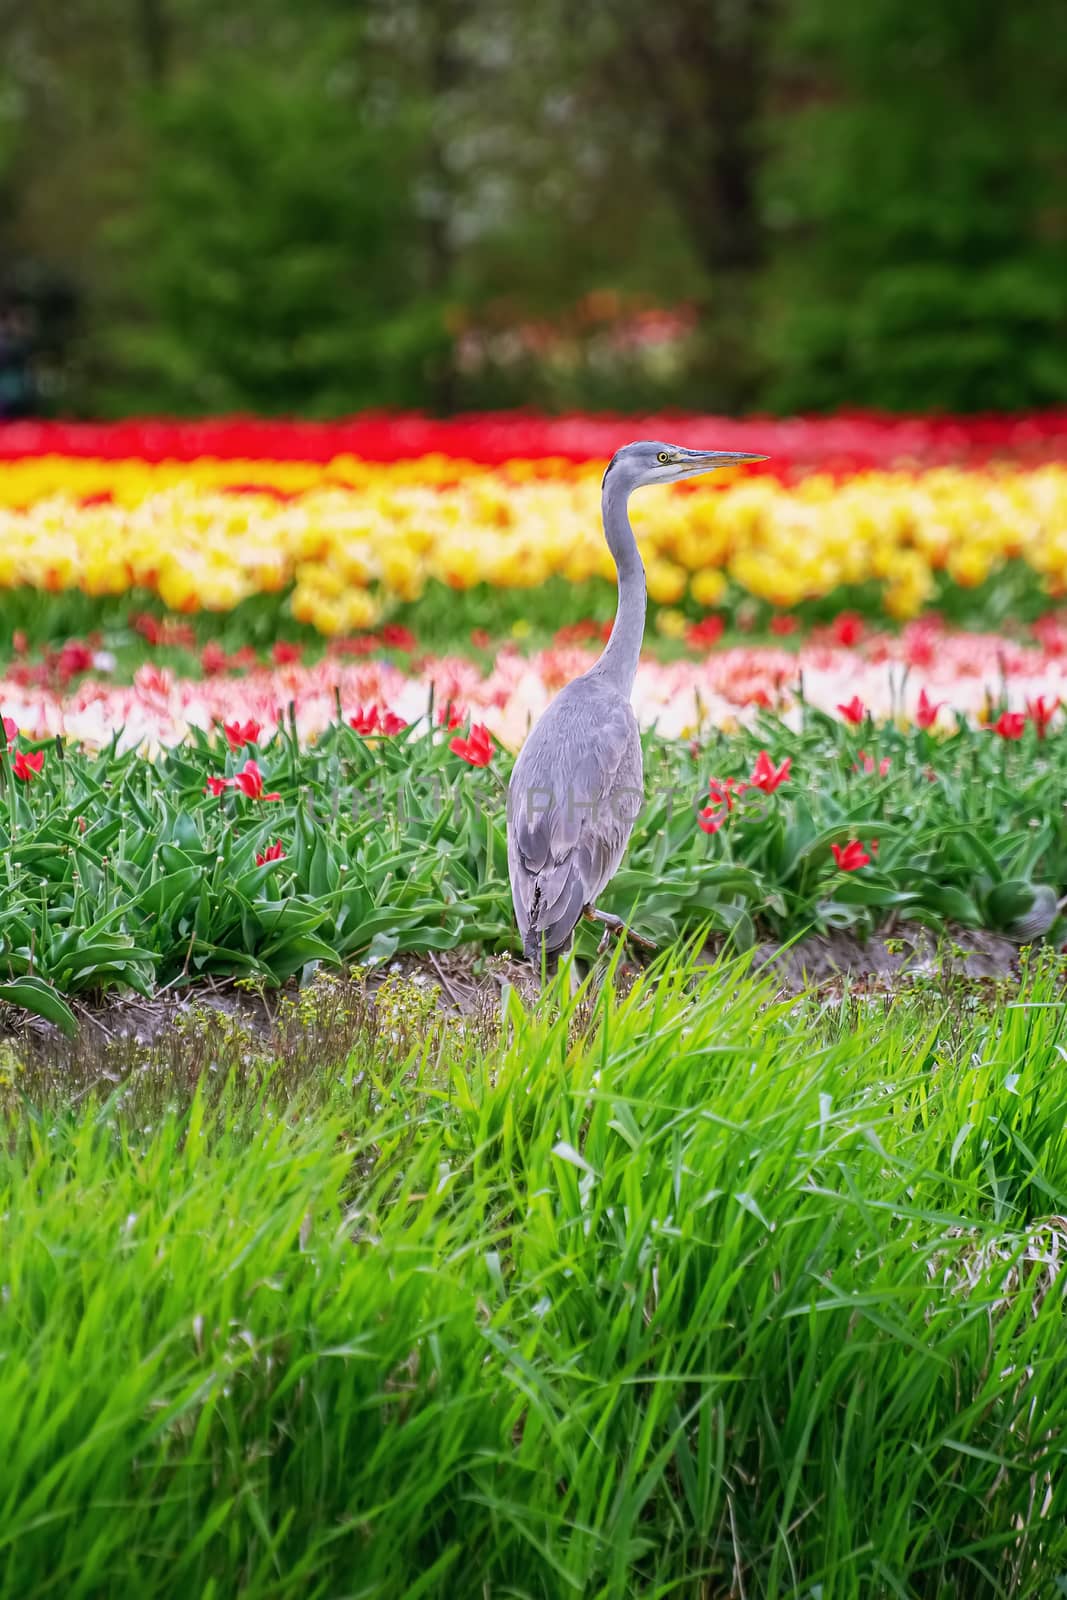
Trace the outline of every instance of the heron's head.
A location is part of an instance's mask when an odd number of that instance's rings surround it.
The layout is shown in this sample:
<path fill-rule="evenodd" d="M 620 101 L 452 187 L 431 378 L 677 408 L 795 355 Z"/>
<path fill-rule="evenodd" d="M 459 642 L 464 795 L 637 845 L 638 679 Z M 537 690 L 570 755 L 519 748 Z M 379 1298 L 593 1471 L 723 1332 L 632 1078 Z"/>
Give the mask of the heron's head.
<path fill-rule="evenodd" d="M 627 492 L 645 485 L 674 482 L 721 468 L 766 460 L 766 456 L 749 453 L 691 449 L 658 441 L 639 441 L 628 444 L 617 451 L 608 466 L 604 482 L 616 484 Z"/>

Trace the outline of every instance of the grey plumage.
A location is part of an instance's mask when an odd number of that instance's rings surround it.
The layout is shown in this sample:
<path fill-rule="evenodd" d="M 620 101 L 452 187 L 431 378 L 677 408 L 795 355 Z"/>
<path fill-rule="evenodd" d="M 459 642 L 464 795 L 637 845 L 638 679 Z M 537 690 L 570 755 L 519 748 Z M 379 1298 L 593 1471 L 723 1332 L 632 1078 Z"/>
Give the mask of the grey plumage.
<path fill-rule="evenodd" d="M 642 799 L 642 755 L 637 723 L 628 701 L 612 686 L 585 677 L 566 686 L 529 737 L 517 764 L 509 791 L 508 850 L 514 905 L 527 959 L 539 964 L 542 940 L 550 960 L 569 944 L 573 930 L 585 907 L 594 903 L 619 866 Z"/>
<path fill-rule="evenodd" d="M 564 688 L 535 725 L 515 765 L 509 789 L 507 812 L 508 856 L 514 908 L 526 958 L 539 967 L 543 954 L 549 969 L 568 946 L 580 916 L 594 913 L 597 899 L 618 869 L 643 800 L 642 754 L 638 727 L 630 701 L 643 636 L 646 604 L 645 575 L 626 509 L 631 492 L 644 484 L 667 483 L 725 466 L 765 458 L 742 453 L 694 451 L 651 440 L 626 445 L 613 458 L 604 477 L 602 499 L 604 533 L 618 573 L 618 611 L 605 651 L 590 670 Z"/>

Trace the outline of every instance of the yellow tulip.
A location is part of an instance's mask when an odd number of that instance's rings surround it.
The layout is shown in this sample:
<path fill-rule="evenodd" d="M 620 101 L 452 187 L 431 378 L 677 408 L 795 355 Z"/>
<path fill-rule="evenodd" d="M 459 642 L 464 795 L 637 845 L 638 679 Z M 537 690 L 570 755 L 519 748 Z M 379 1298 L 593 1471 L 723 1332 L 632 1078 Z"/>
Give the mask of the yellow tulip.
<path fill-rule="evenodd" d="M 381 464 L 340 457 L 331 462 L 213 461 L 180 462 L 100 461 L 52 456 L 10 462 L 0 474 L 0 586 L 118 596 L 133 586 L 153 590 L 174 610 L 228 609 L 250 594 L 292 591 L 293 614 L 330 632 L 422 594 L 430 581 L 456 587 L 535 588 L 557 576 L 575 584 L 616 575 L 600 531 L 598 463 L 513 462 L 496 469 L 440 458 Z M 936 468 L 922 473 L 866 471 L 842 482 L 816 473 L 791 486 L 759 476 L 640 499 L 632 512 L 653 599 L 671 609 L 687 596 L 703 608 L 721 603 L 729 578 L 745 593 L 781 606 L 873 581 L 881 585 L 887 611 L 898 618 L 915 615 L 929 602 L 938 570 L 965 588 L 983 583 L 1007 561 L 1022 561 L 1056 594 L 1067 590 L 1067 468 L 1055 464 L 1031 470 Z"/>
<path fill-rule="evenodd" d="M 728 589 L 727 579 L 720 570 L 703 570 L 694 576 L 690 585 L 690 591 L 694 599 L 703 607 L 712 607 L 718 604 Z"/>
<path fill-rule="evenodd" d="M 663 609 L 658 615 L 656 621 L 657 631 L 666 638 L 677 639 L 684 637 L 688 624 L 686 617 L 683 613 L 673 609 Z"/>
<path fill-rule="evenodd" d="M 687 575 L 684 569 L 668 561 L 657 559 L 649 563 L 646 570 L 647 591 L 650 597 L 659 604 L 673 604 L 682 598 L 685 593 L 687 584 Z"/>

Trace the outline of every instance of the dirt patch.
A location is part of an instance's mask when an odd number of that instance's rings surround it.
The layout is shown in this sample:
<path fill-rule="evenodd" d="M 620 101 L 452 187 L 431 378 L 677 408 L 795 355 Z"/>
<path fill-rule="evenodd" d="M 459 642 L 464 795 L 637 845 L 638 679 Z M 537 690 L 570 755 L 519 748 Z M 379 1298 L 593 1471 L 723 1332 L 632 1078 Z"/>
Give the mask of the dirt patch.
<path fill-rule="evenodd" d="M 901 923 L 892 935 L 875 935 L 863 942 L 848 933 L 812 934 L 786 947 L 762 942 L 754 953 L 753 970 L 773 973 L 786 995 L 858 979 L 876 987 L 897 990 L 918 979 L 942 978 L 1017 980 L 1020 973 L 1020 947 L 1005 936 L 984 930 L 954 929 L 937 936 L 919 924 Z"/>
<path fill-rule="evenodd" d="M 208 984 L 148 1001 L 115 997 L 100 1007 L 75 1006 L 81 1026 L 73 1039 L 36 1017 L 10 1012 L 4 1021 L 18 1020 L 0 1042 L 0 1115 L 28 1101 L 37 1106 L 113 1096 L 127 1110 L 134 1106 L 150 1120 L 168 1106 L 185 1105 L 200 1087 L 209 1101 L 230 1080 L 256 1091 L 268 1080 L 283 1098 L 305 1089 L 315 1092 L 340 1071 L 350 1071 L 356 1082 L 375 1081 L 419 1057 L 432 1060 L 449 1033 L 460 1029 L 489 1047 L 500 1034 L 500 1002 L 478 1009 L 473 996 L 463 996 L 450 978 L 452 991 L 469 1005 L 463 1015 L 424 971 L 319 975 L 305 987 L 258 994 L 236 984 Z"/>
<path fill-rule="evenodd" d="M 234 1022 L 262 1041 L 270 1038 L 302 992 L 294 980 L 276 991 L 236 981 L 211 979 L 174 990 L 163 990 L 150 999 L 126 993 L 110 992 L 92 1004 L 77 998 L 69 1001 L 82 1031 L 107 1042 L 149 1046 L 207 1015 Z M 432 992 L 441 1008 L 466 1016 L 481 1013 L 489 999 L 497 999 L 507 983 L 525 993 L 535 992 L 534 975 L 526 965 L 505 957 L 487 957 L 476 949 L 462 948 L 456 951 L 398 956 L 377 969 L 358 969 L 330 980 L 330 994 L 341 994 L 344 1002 L 372 1002 L 383 985 L 400 977 Z M 0 1039 L 61 1041 L 64 1036 L 54 1026 L 17 1008 L 0 1004 Z"/>
<path fill-rule="evenodd" d="M 45 1053 L 59 1065 L 108 1052 L 119 1058 L 162 1046 L 168 1057 L 188 1046 L 192 1032 L 235 1029 L 260 1046 L 312 1058 L 316 1050 L 332 1055 L 355 1044 L 362 1028 L 373 1025 L 383 985 L 406 985 L 406 1010 L 461 1019 L 475 1026 L 498 1014 L 503 991 L 513 988 L 527 1004 L 535 998 L 540 984 L 531 967 L 506 955 L 487 955 L 478 948 L 464 947 L 451 951 L 400 955 L 379 968 L 316 982 L 313 999 L 292 984 L 277 992 L 230 982 L 212 981 L 147 999 L 113 994 L 94 1005 L 72 1002 L 80 1024 L 79 1038 L 69 1042 L 49 1023 L 0 1005 L 0 1040 L 9 1039 L 19 1053 Z M 1005 937 L 979 930 L 955 930 L 938 938 L 917 924 L 901 924 L 894 933 L 861 941 L 845 933 L 811 935 L 786 947 L 765 941 L 753 953 L 753 971 L 773 975 L 782 998 L 814 989 L 830 995 L 854 985 L 889 994 L 924 979 L 1016 981 L 1020 970 L 1019 948 Z M 622 987 L 640 970 L 636 963 L 622 963 L 616 971 Z M 706 947 L 709 968 L 721 952 L 721 945 Z"/>

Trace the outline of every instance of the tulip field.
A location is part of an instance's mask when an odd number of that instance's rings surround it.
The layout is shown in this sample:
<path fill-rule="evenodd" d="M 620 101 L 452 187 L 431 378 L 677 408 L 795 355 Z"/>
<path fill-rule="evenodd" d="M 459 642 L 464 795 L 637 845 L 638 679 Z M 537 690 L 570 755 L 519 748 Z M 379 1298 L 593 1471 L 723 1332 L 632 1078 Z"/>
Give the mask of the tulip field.
<path fill-rule="evenodd" d="M 1062 943 L 1067 773 L 1061 704 L 1067 689 L 1067 414 L 1008 420 L 663 421 L 484 417 L 440 423 L 400 416 L 331 424 L 222 423 L 20 424 L 0 429 L 0 603 L 12 622 L 0 693 L 5 735 L 3 832 L 9 891 L 0 914 L 0 957 L 9 999 L 63 1017 L 64 996 L 191 985 L 208 976 L 283 983 L 322 964 L 382 963 L 398 952 L 513 948 L 502 805 L 513 754 L 553 694 L 594 660 L 612 616 L 614 586 L 599 523 L 598 485 L 613 443 L 650 432 L 767 451 L 768 462 L 634 498 L 633 517 L 648 569 L 651 621 L 634 699 L 647 742 L 648 801 L 608 904 L 657 943 L 705 932 L 739 950 L 813 930 L 867 932 L 902 919 Z"/>
<path fill-rule="evenodd" d="M 656 437 L 670 429 L 732 449 L 758 449 L 771 457 L 759 471 L 743 468 L 642 498 L 633 511 L 654 605 L 691 612 L 748 605 L 767 619 L 855 595 L 877 615 L 909 620 L 934 605 L 1000 620 L 1006 612 L 987 587 L 1006 588 L 1029 608 L 1067 592 L 1066 414 L 999 428 L 987 425 L 724 423 L 709 419 L 517 426 L 498 418 L 477 424 L 308 426 L 85 428 L 9 427 L 0 443 L 0 589 L 105 598 L 146 596 L 177 614 L 226 613 L 255 598 L 278 597 L 279 612 L 327 637 L 359 634 L 403 607 L 478 591 L 483 627 L 496 621 L 480 592 L 523 592 L 529 620 L 552 618 L 558 608 L 536 600 L 557 579 L 573 590 L 614 577 L 597 523 L 599 482 L 610 450 L 633 434 Z"/>
<path fill-rule="evenodd" d="M 388 962 L 396 953 L 444 951 L 464 945 L 505 951 L 513 938 L 502 815 L 509 758 L 480 724 L 396 729 L 364 711 L 330 725 L 307 748 L 285 728 L 265 736 L 254 719 L 191 735 L 151 759 L 134 750 L 68 751 L 60 742 L 30 750 L 17 735 L 2 756 L 6 797 L 0 820 L 8 883 L 0 918 L 5 973 L 0 994 L 74 1027 L 62 997 L 126 988 L 145 996 L 211 976 L 280 984 L 319 965 Z M 705 930 L 744 952 L 762 935 L 784 940 L 809 929 L 870 933 L 889 919 L 994 930 L 1022 943 L 1067 937 L 1058 901 L 1067 878 L 1067 744 L 1036 717 L 1007 712 L 990 729 L 873 726 L 857 696 L 835 717 L 805 709 L 795 729 L 765 713 L 752 727 L 702 742 L 646 739 L 647 801 L 624 865 L 601 902 L 664 947 Z M 591 957 L 597 940 L 580 932 L 580 953 Z"/>
<path fill-rule="evenodd" d="M 0 1290 L 0 1588 L 6 1594 L 466 1600 L 784 1600 L 1046 1596 L 1067 1592 L 1067 1407 L 1063 1390 L 1067 1159 L 1063 980 L 1067 930 L 1067 412 L 1012 418 L 655 419 L 369 416 L 338 423 L 220 421 L 0 425 L 0 1212 L 6 1223 Z M 646 799 L 620 870 L 599 902 L 655 948 L 597 958 L 597 930 L 578 925 L 579 993 L 562 974 L 539 999 L 520 983 L 503 825 L 508 776 L 533 718 L 597 656 L 614 612 L 614 573 L 600 532 L 599 483 L 614 448 L 641 436 L 767 454 L 767 462 L 633 498 L 651 605 L 633 699 L 644 742 Z M 812 936 L 861 948 L 877 934 L 885 947 L 923 935 L 937 959 L 883 984 L 852 975 L 789 992 L 756 958 Z M 966 939 L 995 939 L 1013 955 L 997 978 L 969 980 L 958 963 Z"/>

